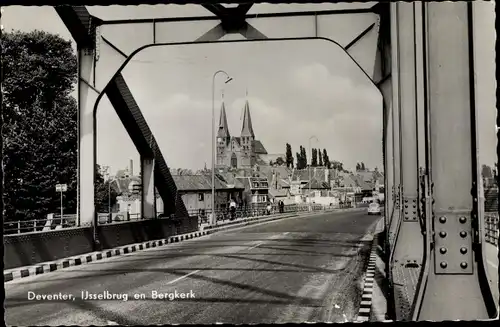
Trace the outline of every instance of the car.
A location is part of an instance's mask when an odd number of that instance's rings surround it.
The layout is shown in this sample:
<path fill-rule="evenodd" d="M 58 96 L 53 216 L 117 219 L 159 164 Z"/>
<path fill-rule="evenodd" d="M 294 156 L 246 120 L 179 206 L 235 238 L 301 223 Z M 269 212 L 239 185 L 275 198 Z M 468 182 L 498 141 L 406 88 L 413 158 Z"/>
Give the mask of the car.
<path fill-rule="evenodd" d="M 381 208 L 379 204 L 375 202 L 371 203 L 370 203 L 367 211 L 368 215 L 380 215 L 381 213 Z"/>

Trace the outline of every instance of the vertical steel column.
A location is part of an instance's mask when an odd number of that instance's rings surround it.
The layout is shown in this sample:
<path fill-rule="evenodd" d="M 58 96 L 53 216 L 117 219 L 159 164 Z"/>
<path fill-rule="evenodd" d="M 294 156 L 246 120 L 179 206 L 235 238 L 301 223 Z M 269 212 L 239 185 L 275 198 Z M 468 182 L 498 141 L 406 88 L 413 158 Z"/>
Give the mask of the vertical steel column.
<path fill-rule="evenodd" d="M 391 68 L 392 90 L 392 118 L 393 154 L 394 162 L 393 166 L 394 172 L 394 183 L 393 187 L 394 201 L 394 211 L 390 223 L 389 230 L 390 258 L 389 262 L 392 261 L 393 250 L 395 243 L 396 232 L 400 222 L 400 187 L 401 175 L 400 167 L 401 163 L 400 156 L 400 148 L 399 109 L 400 105 L 399 96 L 399 64 L 398 41 L 398 25 L 397 8 L 396 3 L 391 3 L 391 45 L 392 49 L 391 54 Z"/>
<path fill-rule="evenodd" d="M 154 159 L 146 158 L 141 158 L 141 176 L 142 180 L 141 205 L 141 219 L 150 219 L 155 218 L 156 214 L 155 205 L 155 194 L 154 173 L 155 163 Z"/>
<path fill-rule="evenodd" d="M 396 234 L 392 260 L 392 270 L 395 307 L 397 320 L 410 320 L 418 278 L 422 261 L 423 243 L 418 216 L 418 164 L 417 141 L 417 120 L 415 68 L 415 36 L 414 13 L 414 3 L 399 2 L 395 4 L 398 23 L 399 27 L 397 35 L 398 42 L 392 50 L 398 52 L 399 56 L 398 62 L 399 72 L 400 125 L 401 147 L 400 157 L 401 163 L 401 191 L 402 195 L 400 224 L 395 229 Z"/>
<path fill-rule="evenodd" d="M 77 217 L 77 226 L 89 226 L 94 224 L 95 211 L 94 202 L 94 178 L 96 167 L 96 160 L 95 156 L 96 150 L 93 138 L 95 131 L 95 123 L 93 117 L 93 108 L 98 94 L 91 90 L 86 81 L 90 81 L 93 72 L 94 62 L 94 51 L 86 48 L 78 48 L 78 77 L 78 160 L 78 164 Z"/>
<path fill-rule="evenodd" d="M 428 171 L 429 163 L 430 158 L 426 140 L 429 131 L 427 121 L 428 115 L 428 111 L 425 75 L 425 51 L 423 35 L 424 26 L 423 23 L 423 2 L 414 2 L 415 62 L 415 89 L 417 132 L 418 168 L 419 168 L 418 202 L 419 210 L 418 211 L 420 222 L 419 224 L 422 232 L 422 262 L 414 299 L 413 304 L 411 320 L 416 320 L 422 303 L 423 292 L 427 282 L 430 262 L 430 252 L 432 244 L 432 228 L 431 224 L 427 223 L 428 219 L 432 214 L 432 202 L 430 184 L 430 175 Z"/>
<path fill-rule="evenodd" d="M 392 111 L 392 77 L 388 77 L 379 87 L 379 88 L 383 96 L 384 102 L 384 119 L 385 155 L 385 167 L 384 171 L 385 183 L 385 220 L 387 231 L 389 228 L 392 212 L 394 208 L 394 196 L 392 190 L 394 183 L 394 171 L 393 144 Z"/>
<path fill-rule="evenodd" d="M 419 320 L 471 320 L 489 318 L 497 311 L 491 309 L 491 301 L 481 284 L 477 269 L 482 269 L 480 260 L 481 254 L 480 247 L 476 247 L 477 206 L 473 205 L 478 195 L 471 196 L 471 189 L 475 191 L 477 159 L 475 153 L 475 116 L 472 35 L 472 3 L 460 2 L 448 3 L 430 2 L 424 4 L 424 37 L 427 47 L 427 75 L 430 133 L 432 176 L 434 184 L 433 193 L 434 201 L 432 223 L 434 227 L 434 246 L 431 251 L 431 261 L 427 283 L 422 298 L 422 305 L 417 316 Z"/>

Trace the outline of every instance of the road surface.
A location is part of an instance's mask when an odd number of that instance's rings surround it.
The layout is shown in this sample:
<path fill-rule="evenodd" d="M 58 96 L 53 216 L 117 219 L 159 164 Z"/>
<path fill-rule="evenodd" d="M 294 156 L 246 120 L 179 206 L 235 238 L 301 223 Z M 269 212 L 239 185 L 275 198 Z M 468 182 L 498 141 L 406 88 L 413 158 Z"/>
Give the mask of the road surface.
<path fill-rule="evenodd" d="M 368 215 L 364 212 L 343 212 L 294 218 L 232 230 L 158 248 L 154 248 L 63 270 L 13 281 L 5 284 L 6 296 L 5 304 L 7 325 L 129 325 L 156 324 L 275 323 L 318 321 L 344 322 L 356 319 L 361 296 L 360 281 L 366 268 L 371 242 L 365 237 L 380 217 Z M 127 302 L 122 298 L 93 300 L 81 298 L 81 291 L 93 294 L 108 292 L 109 296 L 127 294 Z M 68 299 L 28 300 L 28 294 L 41 296 L 64 294 Z M 172 293 L 176 299 L 151 299 L 154 291 L 160 294 Z M 146 299 L 133 299 L 144 294 Z"/>

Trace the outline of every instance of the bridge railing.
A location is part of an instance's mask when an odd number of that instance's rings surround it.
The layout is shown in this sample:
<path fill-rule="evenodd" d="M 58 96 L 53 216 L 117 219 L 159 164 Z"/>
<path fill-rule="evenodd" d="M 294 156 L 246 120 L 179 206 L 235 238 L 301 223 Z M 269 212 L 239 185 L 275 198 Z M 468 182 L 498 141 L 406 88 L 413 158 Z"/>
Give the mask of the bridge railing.
<path fill-rule="evenodd" d="M 41 231 L 54 230 L 73 227 L 76 227 L 77 222 L 77 218 L 76 214 L 66 214 L 62 216 L 54 214 L 48 214 L 46 218 L 40 219 L 4 222 L 4 235 L 19 234 Z M 132 214 L 125 212 L 119 212 L 117 213 L 98 213 L 98 218 L 97 220 L 99 225 L 107 225 L 122 222 L 143 220 L 139 213 Z M 235 216 L 236 219 L 246 218 L 267 215 L 267 204 L 256 204 L 243 208 L 237 208 Z M 270 214 L 301 212 L 309 211 L 309 204 L 294 204 L 284 205 L 282 213 L 277 204 L 272 204 Z M 199 224 L 204 224 L 208 223 L 211 210 L 206 210 L 201 209 L 197 210 L 188 210 L 189 216 L 199 216 Z M 229 209 L 224 209 L 220 210 L 216 210 L 217 221 L 223 222 L 231 219 Z M 338 206 L 326 206 L 319 204 L 311 204 L 311 210 L 316 211 L 323 210 L 327 208 L 338 208 Z M 164 217 L 160 211 L 157 217 Z M 85 227 L 85 223 L 80 226 Z"/>
<path fill-rule="evenodd" d="M 499 231 L 499 218 L 498 213 L 486 213 L 484 227 L 485 225 L 485 241 L 496 246 L 498 245 Z"/>
<path fill-rule="evenodd" d="M 236 209 L 234 219 L 240 219 L 261 216 L 292 213 L 309 211 L 309 204 L 294 204 L 284 205 L 282 210 L 282 212 L 277 204 L 272 204 L 270 212 L 267 211 L 267 206 L 264 204 L 257 204 L 244 208 L 240 207 Z M 209 223 L 212 210 L 197 209 L 199 210 L 188 210 L 189 216 L 199 216 L 198 220 L 200 225 Z M 231 219 L 231 215 L 229 209 L 215 210 L 217 222 L 223 222 Z M 320 211 L 329 208 L 339 208 L 334 206 L 326 206 L 319 204 L 311 204 L 311 211 Z"/>

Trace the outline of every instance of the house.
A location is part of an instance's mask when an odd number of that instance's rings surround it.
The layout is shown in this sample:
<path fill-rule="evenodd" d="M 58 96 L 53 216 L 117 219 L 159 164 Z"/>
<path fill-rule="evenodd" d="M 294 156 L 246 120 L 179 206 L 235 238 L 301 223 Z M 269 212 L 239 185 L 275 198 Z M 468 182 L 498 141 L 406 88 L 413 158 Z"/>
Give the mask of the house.
<path fill-rule="evenodd" d="M 201 210 L 211 210 L 212 206 L 212 176 L 209 174 L 204 174 L 200 175 L 172 175 L 178 191 L 189 213 L 190 212 L 198 212 Z M 216 175 L 215 182 L 215 210 L 227 210 L 230 199 L 235 199 L 237 203 L 241 201 L 244 188 L 238 185 L 229 185 L 222 179 L 220 175 Z"/>
<path fill-rule="evenodd" d="M 285 205 L 286 204 L 291 204 L 295 203 L 295 199 L 291 194 L 289 188 L 278 189 L 272 188 L 270 189 L 269 190 L 269 196 L 272 201 L 272 202 L 276 203 L 279 201 L 283 201 Z"/>
<path fill-rule="evenodd" d="M 182 199 L 189 213 L 193 214 L 212 209 L 212 182 L 211 175 L 204 175 L 171 175 L 174 181 L 178 192 Z M 227 184 L 221 177 L 216 175 L 215 186 L 215 202 L 216 210 L 224 210 L 228 208 L 228 204 L 231 198 L 235 199 L 237 202 L 241 202 L 243 194 L 244 188 L 241 184 L 235 185 Z M 121 212 L 127 212 L 132 215 L 141 213 L 141 198 L 139 194 L 125 194 L 116 198 Z M 163 213 L 163 201 L 157 194 L 156 201 L 156 208 L 157 214 Z"/>
<path fill-rule="evenodd" d="M 269 183 L 267 177 L 237 177 L 236 179 L 244 185 L 245 189 L 243 196 L 243 201 L 244 205 L 260 205 L 269 201 L 270 200 L 269 191 Z"/>

